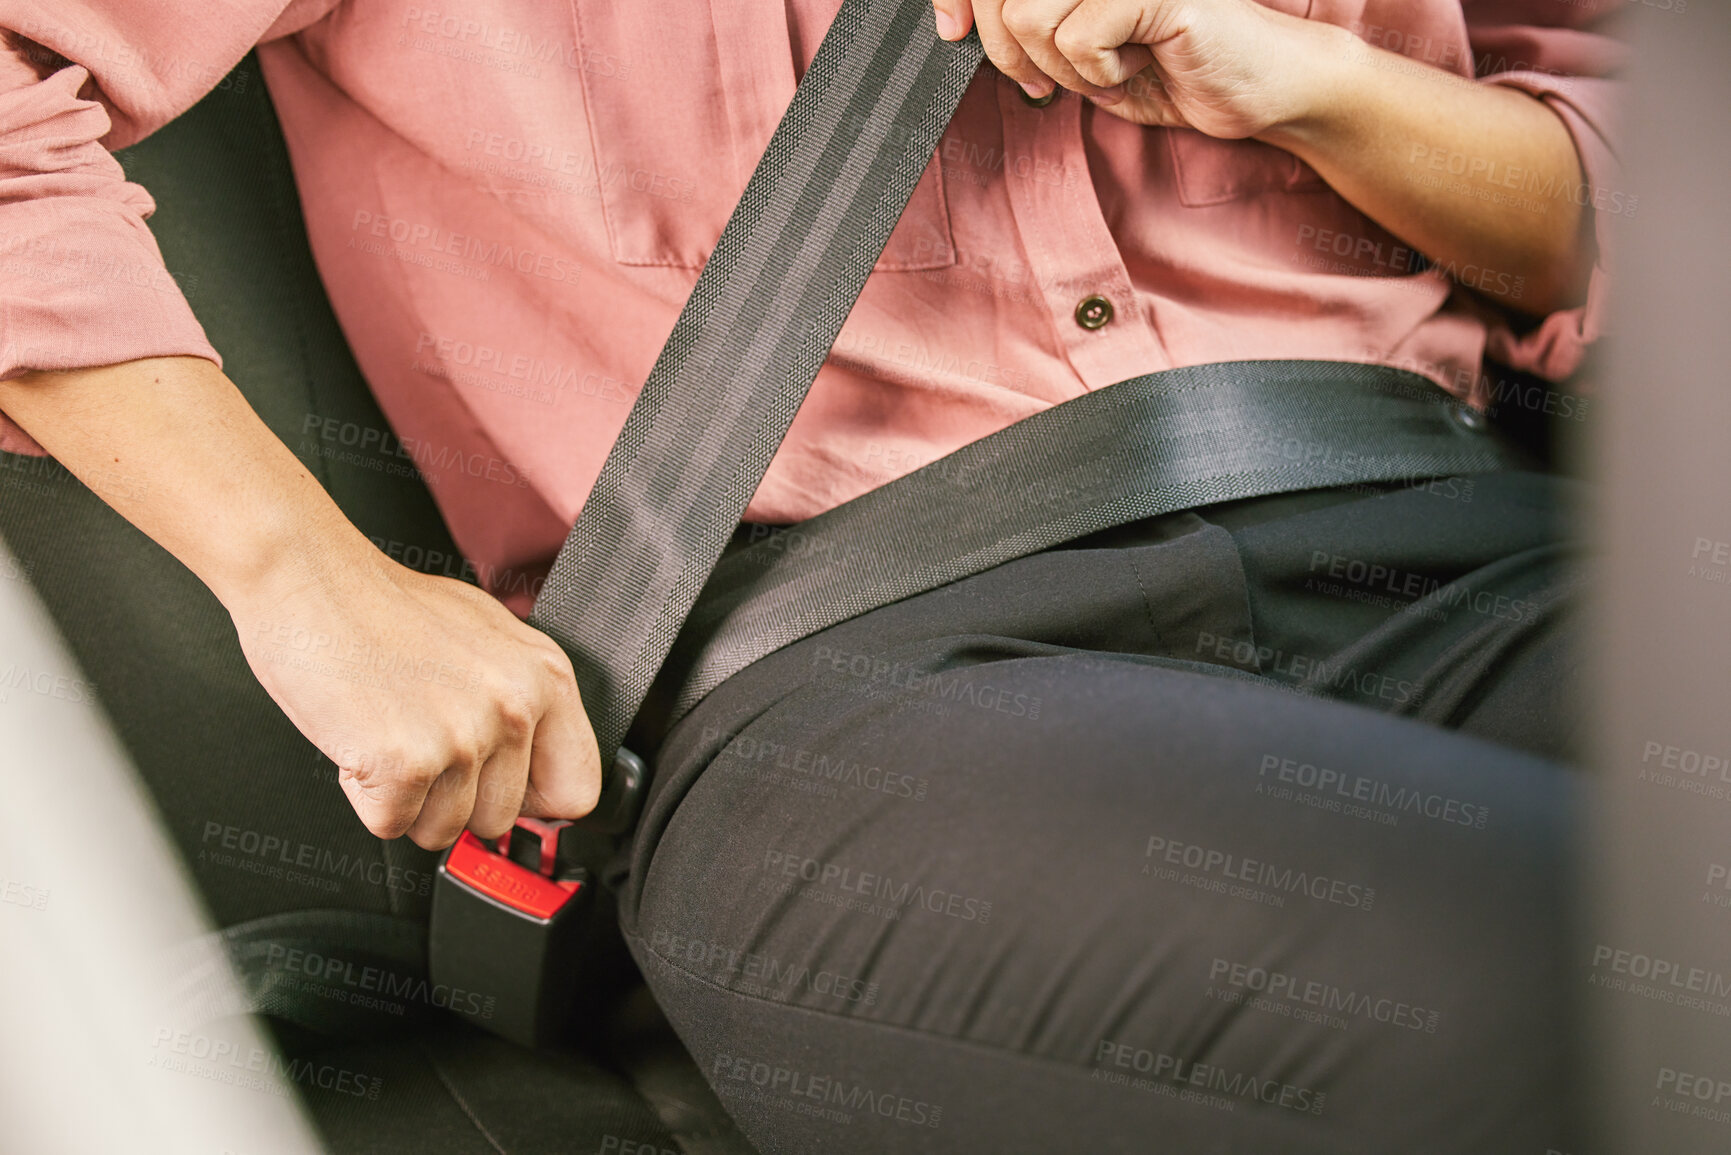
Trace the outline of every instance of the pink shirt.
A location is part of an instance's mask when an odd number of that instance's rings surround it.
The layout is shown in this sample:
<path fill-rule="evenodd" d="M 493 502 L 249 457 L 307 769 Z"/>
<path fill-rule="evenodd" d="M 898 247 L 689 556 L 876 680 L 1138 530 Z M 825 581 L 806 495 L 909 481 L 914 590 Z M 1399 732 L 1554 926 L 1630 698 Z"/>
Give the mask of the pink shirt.
<path fill-rule="evenodd" d="M 255 44 L 291 152 L 314 254 L 338 317 L 365 375 L 483 581 L 521 613 L 579 508 L 697 274 L 840 0 L 292 0 L 0 0 L 0 25 L 78 65 L 64 68 L 16 41 L 0 54 L 0 375 L 181 353 L 215 358 L 143 224 L 154 204 L 105 151 L 135 142 L 196 102 Z M 1485 355 L 1562 380 L 1600 330 L 1607 280 L 1602 252 L 1584 304 L 1521 327 L 1453 283 L 1509 277 L 1492 269 L 1436 270 L 1337 196 L 1304 164 L 1271 146 L 1133 126 L 1066 94 L 1039 109 L 988 67 L 977 76 L 746 517 L 784 522 L 814 515 L 1045 407 L 1150 370 L 1233 359 L 1312 358 L 1385 363 L 1417 370 L 1481 406 L 1493 387 L 1479 372 Z M 1539 189 L 1524 173 L 1413 147 L 1411 175 L 1483 197 L 1575 198 L 1603 218 L 1637 208 L 1616 167 L 1606 122 L 1619 47 L 1602 29 L 1617 0 L 1263 0 L 1284 11 L 1351 27 L 1368 42 L 1447 69 L 1538 94 L 1563 116 L 1585 163 L 1584 189 Z M 1114 320 L 1094 331 L 1076 323 L 1077 301 L 1094 294 L 1114 303 Z M 0 448 L 36 447 L 0 415 Z"/>

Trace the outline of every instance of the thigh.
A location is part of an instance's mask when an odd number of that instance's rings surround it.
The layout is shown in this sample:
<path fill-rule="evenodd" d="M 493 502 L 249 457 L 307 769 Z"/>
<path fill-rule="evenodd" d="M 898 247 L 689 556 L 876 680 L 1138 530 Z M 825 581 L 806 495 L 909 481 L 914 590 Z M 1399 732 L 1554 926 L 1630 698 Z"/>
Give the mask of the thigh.
<path fill-rule="evenodd" d="M 833 670 L 769 701 L 717 694 L 679 725 L 661 752 L 662 785 L 646 819 L 624 917 L 628 936 L 658 999 L 742 1127 L 764 1151 L 1537 1152 L 1566 1146 L 1569 1032 L 1562 996 L 1571 780 L 1553 765 L 1404 719 L 1189 669 L 1159 658 L 1088 654 L 1041 642 L 969 634 L 877 652 L 869 671 Z M 777 659 L 808 665 L 820 635 Z"/>
<path fill-rule="evenodd" d="M 1570 512 L 1581 499 L 1580 486 L 1548 475 L 1513 472 L 1439 480 L 1359 497 L 1337 491 L 1260 500 L 1203 512 L 1213 522 L 1230 529 L 1245 572 L 1255 645 L 1210 652 L 1296 688 L 1475 735 L 1551 758 L 1579 757 L 1579 620 L 1581 562 Z"/>

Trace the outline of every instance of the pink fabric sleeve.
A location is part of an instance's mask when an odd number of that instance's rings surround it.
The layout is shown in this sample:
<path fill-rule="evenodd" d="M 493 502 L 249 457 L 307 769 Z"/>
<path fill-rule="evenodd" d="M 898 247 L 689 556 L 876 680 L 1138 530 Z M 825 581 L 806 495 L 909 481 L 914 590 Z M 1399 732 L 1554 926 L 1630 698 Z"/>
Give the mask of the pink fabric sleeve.
<path fill-rule="evenodd" d="M 0 0 L 0 255 L 0 379 L 36 369 L 77 369 L 155 356 L 190 355 L 221 362 L 166 267 L 145 222 L 156 206 L 147 191 L 127 180 L 109 150 L 134 142 L 188 108 L 215 85 L 282 13 L 284 0 L 237 4 L 110 5 L 70 2 L 45 5 Z M 0 449 L 41 454 L 41 447 L 0 413 Z"/>
<path fill-rule="evenodd" d="M 1614 145 L 1614 114 L 1620 99 L 1620 85 L 1611 79 L 1625 55 L 1621 43 L 1606 32 L 1607 14 L 1622 7 L 1608 0 L 1566 6 L 1550 0 L 1482 0 L 1466 8 L 1477 74 L 1482 81 L 1519 89 L 1542 99 L 1562 120 L 1573 139 L 1582 165 L 1584 185 L 1577 189 L 1522 188 L 1516 192 L 1539 202 L 1557 203 L 1569 196 L 1585 210 L 1593 263 L 1583 302 L 1544 317 L 1534 326 L 1517 331 L 1506 316 L 1488 312 L 1487 354 L 1501 363 L 1559 382 L 1577 371 L 1588 347 L 1604 333 L 1613 260 L 1614 217 L 1634 214 L 1639 198 L 1627 187 Z"/>

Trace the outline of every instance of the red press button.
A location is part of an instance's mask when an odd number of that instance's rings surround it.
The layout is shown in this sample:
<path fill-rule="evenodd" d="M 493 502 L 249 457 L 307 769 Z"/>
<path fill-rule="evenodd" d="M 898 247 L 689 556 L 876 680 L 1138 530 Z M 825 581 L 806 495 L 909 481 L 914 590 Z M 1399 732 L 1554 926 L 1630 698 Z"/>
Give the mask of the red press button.
<path fill-rule="evenodd" d="M 451 851 L 443 869 L 469 887 L 522 913 L 540 919 L 549 919 L 578 892 L 582 884 L 578 881 L 556 882 L 488 850 L 471 832 L 465 830 Z"/>

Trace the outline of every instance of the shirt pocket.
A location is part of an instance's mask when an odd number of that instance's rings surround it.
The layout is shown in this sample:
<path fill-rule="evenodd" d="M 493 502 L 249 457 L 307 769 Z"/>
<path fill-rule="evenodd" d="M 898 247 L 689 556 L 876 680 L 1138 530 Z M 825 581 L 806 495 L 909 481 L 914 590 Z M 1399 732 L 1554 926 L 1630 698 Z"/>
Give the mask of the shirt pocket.
<path fill-rule="evenodd" d="M 711 251 L 795 90 L 795 64 L 785 0 L 714 0 L 685 5 L 675 34 L 670 31 L 664 7 L 607 0 L 572 0 L 575 33 L 583 55 L 584 99 L 597 186 L 613 258 L 624 265 L 700 268 Z M 900 271 L 946 267 L 955 263 L 954 248 L 938 163 L 934 156 L 875 268 Z"/>
<path fill-rule="evenodd" d="M 1328 188 L 1317 172 L 1291 153 L 1256 140 L 1221 140 L 1190 129 L 1169 129 L 1167 134 L 1181 202 L 1190 208 L 1223 204 L 1271 192 L 1298 192 Z"/>

